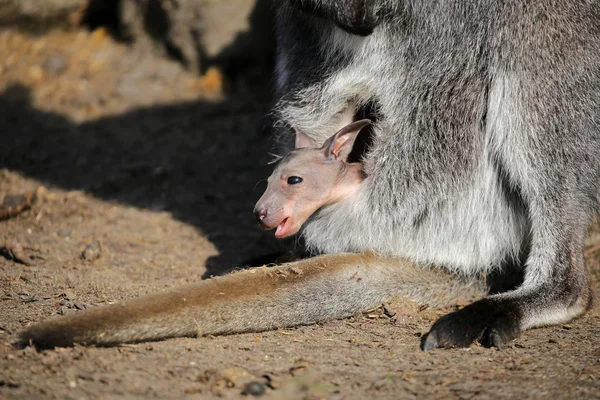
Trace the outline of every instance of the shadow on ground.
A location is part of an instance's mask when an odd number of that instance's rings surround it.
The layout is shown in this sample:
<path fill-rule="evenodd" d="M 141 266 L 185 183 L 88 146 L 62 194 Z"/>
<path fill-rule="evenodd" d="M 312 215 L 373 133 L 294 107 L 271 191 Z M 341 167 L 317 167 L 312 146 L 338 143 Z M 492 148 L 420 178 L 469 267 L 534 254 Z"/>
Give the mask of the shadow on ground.
<path fill-rule="evenodd" d="M 269 138 L 261 125 L 269 103 L 269 93 L 234 95 L 219 102 L 199 101 L 138 109 L 123 114 L 77 124 L 60 115 L 41 111 L 32 106 L 28 90 L 21 86 L 12 86 L 0 95 L 0 124 L 1 128 L 0 167 L 11 169 L 67 190 L 83 190 L 105 200 L 123 202 L 140 208 L 170 212 L 175 217 L 198 228 L 217 248 L 221 254 L 209 260 L 205 277 L 221 274 L 235 268 L 267 261 L 283 248 L 270 233 L 261 231 L 253 219 L 252 208 L 266 184 L 257 184 L 269 175 L 271 168 L 268 164 Z"/>

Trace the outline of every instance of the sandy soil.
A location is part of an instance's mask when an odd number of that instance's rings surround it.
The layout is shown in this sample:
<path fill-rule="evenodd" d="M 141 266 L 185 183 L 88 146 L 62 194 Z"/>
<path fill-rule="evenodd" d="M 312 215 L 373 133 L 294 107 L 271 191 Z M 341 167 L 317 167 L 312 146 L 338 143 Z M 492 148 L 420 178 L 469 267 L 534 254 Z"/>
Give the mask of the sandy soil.
<path fill-rule="evenodd" d="M 175 63 L 115 42 L 103 31 L 54 31 L 33 35 L 13 30 L 0 31 L 0 197 L 32 191 L 38 195 L 30 210 L 0 223 L 0 245 L 22 244 L 31 266 L 15 262 L 5 250 L 0 258 L 0 399 L 185 398 L 236 398 L 265 390 L 264 398 L 348 399 L 387 398 L 481 399 L 492 398 L 600 398 L 600 312 L 598 308 L 572 323 L 530 331 L 501 351 L 474 346 L 468 349 L 419 351 L 419 338 L 441 312 L 414 312 L 398 306 L 392 319 L 379 309 L 344 320 L 274 332 L 193 339 L 179 339 L 109 348 L 71 348 L 40 352 L 12 347 L 17 332 L 32 322 L 181 285 L 263 261 L 285 248 L 256 226 L 250 211 L 264 186 L 256 183 L 269 175 L 269 141 L 260 121 L 270 105 L 269 79 L 239 77 L 229 82 L 216 69 L 199 78 Z M 600 252 L 587 256 L 596 289 L 600 291 Z M 599 229 L 587 243 L 597 243 Z"/>

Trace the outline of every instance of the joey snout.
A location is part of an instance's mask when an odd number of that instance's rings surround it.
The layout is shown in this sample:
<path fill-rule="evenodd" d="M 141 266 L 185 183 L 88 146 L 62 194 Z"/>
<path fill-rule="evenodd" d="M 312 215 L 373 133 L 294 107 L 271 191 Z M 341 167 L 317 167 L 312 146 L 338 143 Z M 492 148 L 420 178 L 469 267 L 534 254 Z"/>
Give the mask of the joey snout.
<path fill-rule="evenodd" d="M 255 218 L 260 225 L 264 228 L 262 220 L 268 215 L 268 210 L 265 208 L 255 208 L 254 210 L 254 214 Z"/>
<path fill-rule="evenodd" d="M 294 213 L 290 210 L 286 210 L 286 206 L 287 202 L 282 199 L 274 199 L 276 200 L 261 202 L 262 198 L 257 204 L 254 210 L 254 216 L 261 227 L 266 230 L 277 228 L 275 236 L 279 238 L 289 236 L 295 233 L 300 229 L 292 223 L 292 219 Z"/>

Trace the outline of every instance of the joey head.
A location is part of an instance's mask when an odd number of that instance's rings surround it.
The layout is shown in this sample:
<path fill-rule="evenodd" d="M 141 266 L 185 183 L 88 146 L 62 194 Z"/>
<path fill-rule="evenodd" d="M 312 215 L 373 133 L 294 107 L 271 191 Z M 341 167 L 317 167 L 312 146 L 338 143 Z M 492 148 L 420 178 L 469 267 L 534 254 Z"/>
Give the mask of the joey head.
<path fill-rule="evenodd" d="M 272 174 L 268 179 L 268 187 L 255 206 L 254 213 L 257 220 L 264 229 L 276 228 L 275 237 L 282 238 L 297 233 L 305 221 L 319 208 L 336 203 L 352 195 L 365 178 L 361 162 L 349 162 L 348 158 L 361 130 L 371 124 L 371 120 L 363 119 L 345 126 L 332 136 L 319 148 L 306 136 L 300 132 L 296 132 L 296 148 L 281 159 Z"/>

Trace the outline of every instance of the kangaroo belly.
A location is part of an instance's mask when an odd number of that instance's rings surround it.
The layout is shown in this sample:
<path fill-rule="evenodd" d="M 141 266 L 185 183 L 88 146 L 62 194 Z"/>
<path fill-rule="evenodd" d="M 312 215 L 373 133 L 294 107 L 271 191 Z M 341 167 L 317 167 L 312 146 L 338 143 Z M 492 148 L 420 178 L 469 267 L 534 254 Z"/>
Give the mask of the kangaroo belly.
<path fill-rule="evenodd" d="M 303 233 L 309 248 L 317 252 L 327 253 L 371 250 L 424 263 L 442 265 L 451 270 L 465 274 L 473 274 L 490 271 L 501 266 L 503 262 L 518 256 L 523 247 L 528 228 L 525 210 L 517 193 L 512 191 L 509 185 L 505 184 L 491 164 L 479 171 L 472 184 L 450 195 L 443 193 L 430 193 L 426 196 L 408 197 L 399 205 L 383 207 L 375 203 L 382 195 L 373 191 L 369 181 L 365 181 L 358 195 L 354 198 L 321 210 L 306 224 Z"/>

